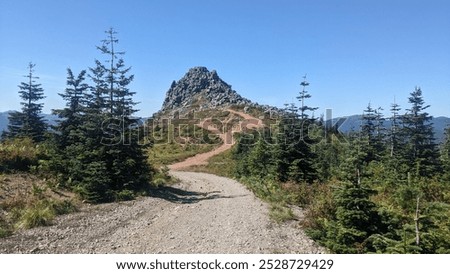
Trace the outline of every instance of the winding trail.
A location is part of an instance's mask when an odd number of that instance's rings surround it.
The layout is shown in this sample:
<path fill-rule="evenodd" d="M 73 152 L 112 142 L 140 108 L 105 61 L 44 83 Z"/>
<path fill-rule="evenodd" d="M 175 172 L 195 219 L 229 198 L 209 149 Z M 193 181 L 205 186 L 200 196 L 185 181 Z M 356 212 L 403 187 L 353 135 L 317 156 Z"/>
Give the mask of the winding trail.
<path fill-rule="evenodd" d="M 171 254 L 202 253 L 213 254 L 222 253 L 247 254 L 268 253 L 325 253 L 326 251 L 305 235 L 299 224 L 303 217 L 303 210 L 297 209 L 297 219 L 279 225 L 269 219 L 269 205 L 255 197 L 253 193 L 234 180 L 210 174 L 175 171 L 193 165 L 205 164 L 209 158 L 230 148 L 233 144 L 232 136 L 233 130 L 261 127 L 262 121 L 244 113 L 228 110 L 243 118 L 237 129 L 232 129 L 220 135 L 224 143 L 215 150 L 192 157 L 182 162 L 170 166 L 172 175 L 181 181 L 177 185 L 161 187 L 153 192 L 151 197 L 141 197 L 134 201 L 95 205 L 84 205 L 80 212 L 58 217 L 52 226 L 22 230 L 9 237 L 0 239 L 0 253 L 48 253 L 52 254 L 69 253 L 131 253 L 135 254 L 152 253 L 167 253 Z"/>
<path fill-rule="evenodd" d="M 228 131 L 221 131 L 214 127 L 211 122 L 211 119 L 205 119 L 198 124 L 203 128 L 212 132 L 218 135 L 222 141 L 222 145 L 208 152 L 199 154 L 188 158 L 181 162 L 175 163 L 168 166 L 170 170 L 182 170 L 192 166 L 207 165 L 209 159 L 214 156 L 231 149 L 235 142 L 233 135 L 235 133 L 241 132 L 245 129 L 253 129 L 263 127 L 263 121 L 243 112 L 228 109 L 226 110 L 241 117 L 244 120 L 240 120 L 238 126 L 231 127 Z M 230 121 L 224 121 L 222 125 L 227 125 Z"/>

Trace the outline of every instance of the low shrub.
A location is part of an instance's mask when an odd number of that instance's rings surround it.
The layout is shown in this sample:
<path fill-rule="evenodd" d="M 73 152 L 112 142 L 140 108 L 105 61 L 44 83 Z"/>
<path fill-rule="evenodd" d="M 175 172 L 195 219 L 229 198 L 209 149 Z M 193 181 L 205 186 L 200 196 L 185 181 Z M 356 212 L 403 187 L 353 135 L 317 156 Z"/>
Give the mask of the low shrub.
<path fill-rule="evenodd" d="M 122 190 L 118 192 L 117 192 L 116 196 L 116 200 L 119 201 L 127 201 L 134 200 L 135 198 L 135 193 L 133 191 L 124 189 L 126 190 Z"/>
<path fill-rule="evenodd" d="M 10 139 L 6 140 L 0 144 L 0 172 L 5 172 L 17 170 L 20 171 L 25 171 L 29 170 L 31 166 L 36 165 L 38 162 L 39 146 L 35 144 L 30 138 L 18 138 L 14 139 Z"/>
<path fill-rule="evenodd" d="M 271 206 L 269 214 L 270 218 L 276 222 L 279 223 L 294 219 L 294 215 L 291 209 L 286 206 L 279 203 L 272 203 Z"/>
<path fill-rule="evenodd" d="M 45 226 L 50 225 L 55 216 L 55 212 L 51 207 L 40 204 L 36 205 L 28 208 L 23 211 L 19 220 L 16 226 L 19 229 L 27 229 L 39 226 Z"/>

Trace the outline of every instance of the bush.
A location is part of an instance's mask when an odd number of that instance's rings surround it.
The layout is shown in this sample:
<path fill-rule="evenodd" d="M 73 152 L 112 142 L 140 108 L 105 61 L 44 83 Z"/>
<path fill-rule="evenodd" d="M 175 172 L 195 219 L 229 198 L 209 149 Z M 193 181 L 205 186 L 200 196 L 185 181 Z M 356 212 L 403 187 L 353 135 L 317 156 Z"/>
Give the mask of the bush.
<path fill-rule="evenodd" d="M 164 185 L 168 184 L 168 183 L 173 181 L 173 179 L 170 175 L 169 172 L 170 171 L 168 167 L 166 166 L 164 166 L 159 169 L 154 171 L 153 179 L 150 184 L 153 187 L 157 188 Z"/>
<path fill-rule="evenodd" d="M 239 180 L 257 195 L 256 196 L 264 200 L 271 202 L 281 202 L 286 197 L 284 194 L 280 184 L 275 179 L 271 178 L 263 178 L 253 176 L 249 177 L 243 177 Z"/>
<path fill-rule="evenodd" d="M 121 201 L 128 201 L 133 200 L 135 199 L 135 195 L 133 191 L 129 190 L 121 190 L 123 191 L 119 191 L 116 196 L 116 200 Z"/>
<path fill-rule="evenodd" d="M 23 228 L 27 229 L 39 226 L 45 226 L 50 225 L 55 216 L 55 214 L 51 207 L 42 204 L 38 204 L 38 205 L 25 209 L 22 214 L 17 225 L 16 225 L 18 229 L 23 229 Z"/>
<path fill-rule="evenodd" d="M 333 189 L 335 184 L 331 183 L 329 184 L 317 184 L 317 189 L 313 192 L 317 193 L 313 195 L 310 195 L 314 197 L 307 206 L 305 214 L 305 218 L 303 224 L 309 236 L 316 240 L 323 238 L 326 234 L 325 228 L 327 225 L 328 220 L 333 220 L 336 215 L 336 203 L 333 197 Z"/>
<path fill-rule="evenodd" d="M 49 208 L 53 211 L 55 215 L 62 215 L 77 212 L 78 210 L 74 203 L 72 201 L 68 200 L 44 200 L 44 203 L 48 205 Z"/>
<path fill-rule="evenodd" d="M 278 223 L 281 223 L 290 220 L 294 219 L 294 215 L 291 209 L 287 207 L 287 206 L 280 203 L 272 203 L 271 206 L 270 210 L 269 215 L 271 219 Z"/>
<path fill-rule="evenodd" d="M 35 144 L 30 138 L 17 138 L 13 139 L 9 139 L 1 143 L 0 144 L 0 172 L 10 171 L 17 170 L 21 171 L 25 171 L 29 170 L 32 165 L 36 165 L 38 162 L 39 146 Z"/>
<path fill-rule="evenodd" d="M 51 223 L 56 216 L 70 213 L 78 211 L 76 207 L 71 200 L 67 200 L 40 199 L 34 202 L 25 207 L 18 207 L 14 208 L 11 212 L 12 217 L 12 221 L 16 223 L 16 229 L 27 229 L 39 226 L 46 226 L 51 225 Z"/>

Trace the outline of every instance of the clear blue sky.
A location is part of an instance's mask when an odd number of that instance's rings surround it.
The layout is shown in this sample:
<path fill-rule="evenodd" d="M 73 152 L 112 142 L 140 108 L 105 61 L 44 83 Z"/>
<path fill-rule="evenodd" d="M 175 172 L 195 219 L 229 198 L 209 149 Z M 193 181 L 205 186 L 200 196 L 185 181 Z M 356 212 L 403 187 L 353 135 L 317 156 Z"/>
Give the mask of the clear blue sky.
<path fill-rule="evenodd" d="M 104 31 L 113 26 L 119 33 L 119 48 L 126 51 L 125 62 L 131 66 L 135 79 L 131 87 L 135 91 L 141 116 L 149 116 L 160 108 L 166 92 L 172 81 L 180 79 L 191 66 L 204 66 L 218 71 L 219 76 L 243 96 L 260 103 L 281 106 L 286 102 L 292 102 L 300 89 L 301 77 L 307 72 L 312 96 L 309 105 L 320 107 L 317 115 L 332 107 L 335 117 L 361 113 L 368 103 L 388 109 L 395 96 L 403 108 L 407 108 L 407 97 L 415 86 L 421 86 L 427 103 L 433 105 L 428 111 L 435 116 L 450 116 L 450 0 L 379 0 L 375 1 L 353 0 L 238 0 L 180 1 L 166 0 L 132 0 L 128 1 L 60 0 L 0 0 L 0 111 L 20 108 L 17 85 L 22 81 L 29 61 L 37 64 L 36 70 L 47 96 L 44 112 L 48 113 L 52 109 L 62 107 L 63 103 L 57 94 L 65 89 L 66 68 L 70 67 L 76 72 L 94 65 L 94 60 L 103 58 L 95 48 L 104 37 Z"/>

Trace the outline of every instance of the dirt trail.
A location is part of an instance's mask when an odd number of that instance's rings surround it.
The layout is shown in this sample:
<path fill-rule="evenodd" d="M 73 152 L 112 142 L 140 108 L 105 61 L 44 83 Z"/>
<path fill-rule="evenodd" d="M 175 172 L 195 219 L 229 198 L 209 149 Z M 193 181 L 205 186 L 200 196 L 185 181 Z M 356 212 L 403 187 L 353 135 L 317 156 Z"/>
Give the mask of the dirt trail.
<path fill-rule="evenodd" d="M 171 172 L 183 182 L 173 187 L 165 187 L 154 193 L 154 197 L 144 197 L 134 201 L 90 206 L 84 207 L 81 212 L 59 217 L 52 226 L 35 228 L 18 232 L 11 237 L 0 239 L 0 253 L 182 253 L 316 253 L 325 251 L 308 238 L 298 226 L 298 221 L 291 221 L 279 226 L 269 220 L 267 204 L 254 197 L 252 193 L 239 183 L 233 180 L 209 174 L 185 172 Z"/>
<path fill-rule="evenodd" d="M 218 135 L 224 144 L 208 152 L 195 155 L 195 156 L 190 157 L 183 161 L 167 166 L 172 170 L 182 170 L 188 167 L 202 165 L 207 165 L 209 159 L 212 157 L 230 149 L 234 144 L 233 134 L 239 132 L 246 128 L 249 129 L 258 128 L 263 126 L 263 122 L 259 119 L 245 113 L 229 109 L 226 110 L 231 113 L 236 114 L 244 119 L 240 121 L 238 126 L 231 128 L 226 132 L 222 132 L 214 127 L 210 124 L 208 119 L 203 120 L 200 124 L 200 126 Z M 227 124 L 227 121 L 224 121 L 224 124 Z"/>
<path fill-rule="evenodd" d="M 324 249 L 316 245 L 298 226 L 303 214 L 301 208 L 296 211 L 298 219 L 279 225 L 270 220 L 268 205 L 257 198 L 241 184 L 234 180 L 210 174 L 174 171 L 179 168 L 206 163 L 210 157 L 231 148 L 233 143 L 224 141 L 223 145 L 213 151 L 195 156 L 185 161 L 171 166 L 171 175 L 180 179 L 180 183 L 174 186 L 161 188 L 154 191 L 152 197 L 142 197 L 134 201 L 97 205 L 84 205 L 80 212 L 58 217 L 52 226 L 19 231 L 10 237 L 0 239 L 0 253 L 139 253 L 170 253 L 174 254 L 195 253 L 325 253 Z M 238 130 L 262 126 L 262 121 L 244 113 L 229 110 L 244 118 Z M 226 141 L 232 131 L 221 134 L 221 138 Z"/>

